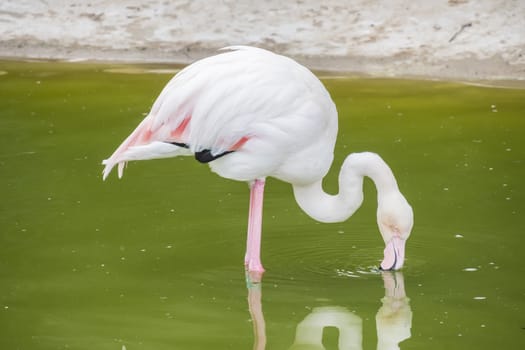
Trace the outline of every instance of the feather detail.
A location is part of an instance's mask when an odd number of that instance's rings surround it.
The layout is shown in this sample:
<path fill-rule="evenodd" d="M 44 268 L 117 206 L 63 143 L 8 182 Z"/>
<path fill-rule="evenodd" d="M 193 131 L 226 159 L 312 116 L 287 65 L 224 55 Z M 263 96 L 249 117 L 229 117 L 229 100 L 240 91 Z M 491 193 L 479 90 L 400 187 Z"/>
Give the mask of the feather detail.
<path fill-rule="evenodd" d="M 308 154 L 307 148 L 314 147 L 319 140 L 319 130 L 328 130 L 334 135 L 337 128 L 337 116 L 335 107 L 324 87 L 312 73 L 288 58 L 260 49 L 241 46 L 233 46 L 216 55 L 198 61 L 184 68 L 169 81 L 155 101 L 149 114 L 139 126 L 105 162 L 104 180 L 116 164 L 138 159 L 137 152 L 141 151 L 140 159 L 153 159 L 146 156 L 164 158 L 168 153 L 154 147 L 127 152 L 131 147 L 142 146 L 156 142 L 187 144 L 188 150 L 181 152 L 173 151 L 173 156 L 190 153 L 209 153 L 211 158 L 234 151 L 236 155 L 222 157 L 209 163 L 217 173 L 228 172 L 230 178 L 243 179 L 258 175 L 267 163 L 271 162 L 272 166 L 267 165 L 265 169 L 278 169 L 289 155 Z M 240 154 L 251 154 L 250 166 L 238 163 Z M 304 144 L 289 136 L 301 133 Z M 119 167 L 121 176 L 125 164 Z M 258 159 L 253 158 L 254 153 L 259 155 Z M 231 164 L 227 160 L 237 159 Z"/>
<path fill-rule="evenodd" d="M 124 169 L 127 161 L 163 158 L 190 154 L 186 149 L 165 142 L 175 141 L 178 140 L 170 135 L 171 132 L 165 127 L 161 127 L 154 131 L 150 128 L 154 119 L 153 114 L 149 114 L 130 135 L 117 149 L 110 157 L 101 163 L 106 166 L 103 171 L 103 181 L 107 178 L 114 166 L 118 164 L 118 177 L 122 178 Z M 182 134 L 190 119 L 184 119 L 181 124 L 175 128 L 174 132 L 179 136 Z"/>

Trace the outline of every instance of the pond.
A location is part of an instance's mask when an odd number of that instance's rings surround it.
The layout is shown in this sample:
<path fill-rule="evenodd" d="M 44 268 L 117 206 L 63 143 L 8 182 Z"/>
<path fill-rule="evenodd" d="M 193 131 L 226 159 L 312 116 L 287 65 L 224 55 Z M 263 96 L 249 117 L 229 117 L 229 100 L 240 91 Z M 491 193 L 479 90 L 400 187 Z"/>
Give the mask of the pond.
<path fill-rule="evenodd" d="M 267 271 L 260 285 L 246 282 L 243 264 L 249 192 L 247 184 L 223 179 L 190 157 L 131 163 L 121 181 L 114 175 L 102 183 L 101 164 L 141 120 L 172 73 L 173 67 L 29 62 L 0 62 L 0 177 L 2 181 L 0 209 L 0 348 L 7 349 L 390 349 L 517 349 L 525 347 L 525 268 L 523 263 L 525 148 L 525 90 L 466 85 L 460 83 L 325 76 L 323 80 L 339 108 L 340 126 L 333 167 L 324 184 L 328 191 L 337 192 L 337 171 L 348 153 L 367 150 L 379 153 L 392 167 L 401 189 L 415 210 L 415 226 L 407 245 L 405 266 L 401 272 L 377 272 L 384 246 L 375 223 L 375 189 L 370 180 L 365 182 L 365 203 L 352 218 L 341 224 L 319 224 L 299 210 L 289 185 L 270 178 L 266 184 L 262 256 Z"/>

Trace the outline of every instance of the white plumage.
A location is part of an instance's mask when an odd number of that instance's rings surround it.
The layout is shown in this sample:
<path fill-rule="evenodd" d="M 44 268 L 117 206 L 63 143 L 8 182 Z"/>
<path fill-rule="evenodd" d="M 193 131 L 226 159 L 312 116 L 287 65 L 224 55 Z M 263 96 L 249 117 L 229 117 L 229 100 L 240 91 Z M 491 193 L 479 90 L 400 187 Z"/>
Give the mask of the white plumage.
<path fill-rule="evenodd" d="M 362 199 L 362 177 L 370 176 L 378 188 L 378 224 L 387 246 L 382 268 L 401 268 L 404 256 L 404 244 L 412 228 L 412 210 L 399 191 L 391 170 L 378 155 L 370 153 L 354 153 L 345 160 L 340 176 L 340 195 L 328 195 L 322 191 L 322 180 L 331 165 L 337 133 L 337 110 L 329 94 L 313 73 L 289 58 L 257 48 L 238 46 L 224 49 L 222 53 L 198 61 L 179 72 L 164 88 L 147 116 L 104 164 L 103 179 L 107 177 L 114 166 L 118 164 L 120 178 L 126 161 L 173 157 L 180 155 L 195 155 L 200 161 L 209 162 L 211 169 L 222 177 L 248 182 L 252 185 L 246 259 L 248 271 L 263 272 L 259 257 L 264 179 L 269 176 L 291 183 L 298 203 L 308 214 L 319 221 L 330 222 L 345 220 L 360 206 Z"/>
<path fill-rule="evenodd" d="M 308 70 L 290 59 L 261 49 L 244 47 L 233 47 L 226 52 L 198 61 L 179 72 L 165 87 L 155 102 L 149 114 L 131 135 L 105 163 L 104 178 L 108 175 L 114 165 L 131 160 L 161 158 L 168 156 L 170 147 L 174 155 L 191 154 L 208 148 L 215 155 L 227 151 L 244 137 L 250 138 L 239 151 L 210 163 L 213 170 L 223 177 L 245 181 L 268 176 L 272 176 L 291 182 L 296 172 L 301 178 L 305 173 L 303 167 L 311 161 L 315 162 L 319 173 L 316 177 L 322 179 L 331 163 L 337 128 L 337 111 L 329 95 L 319 80 Z M 160 153 L 156 157 L 156 148 L 151 145 L 152 141 L 186 143 L 191 153 L 182 151 L 176 146 L 168 144 L 158 144 Z M 325 151 L 321 161 L 308 160 L 311 148 Z M 181 135 L 171 135 L 188 117 L 189 121 Z M 300 140 L 292 136 L 299 133 L 303 136 Z M 139 158 L 143 150 L 145 158 Z M 149 147 L 137 148 L 144 145 Z"/>

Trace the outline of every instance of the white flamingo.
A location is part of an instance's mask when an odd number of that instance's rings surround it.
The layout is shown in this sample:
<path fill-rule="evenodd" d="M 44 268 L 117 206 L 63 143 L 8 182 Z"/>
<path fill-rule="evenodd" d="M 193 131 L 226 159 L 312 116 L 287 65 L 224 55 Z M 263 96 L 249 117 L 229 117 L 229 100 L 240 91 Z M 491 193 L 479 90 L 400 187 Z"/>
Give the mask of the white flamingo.
<path fill-rule="evenodd" d="M 340 222 L 349 218 L 361 205 L 363 198 L 363 176 L 369 176 L 376 184 L 378 201 L 377 222 L 385 244 L 384 257 L 380 265 L 381 269 L 400 269 L 404 261 L 405 243 L 410 234 L 413 223 L 413 210 L 398 189 L 396 180 L 390 168 L 377 154 L 368 152 L 350 154 L 344 161 L 339 176 L 339 192 L 336 196 L 325 193 L 322 188 L 322 181 L 332 162 L 338 127 L 337 110 L 329 94 L 318 78 L 306 68 L 289 58 L 253 47 L 238 46 L 222 49 L 226 52 L 197 61 L 181 71 L 165 86 L 148 115 L 108 159 L 104 160 L 103 180 L 107 178 L 113 167 L 118 164 L 118 176 L 122 176 L 126 161 L 173 157 L 181 155 L 194 155 L 198 161 L 209 164 L 211 170 L 225 178 L 250 182 L 250 204 L 245 262 L 248 272 L 263 274 L 260 253 L 263 198 L 265 178 L 270 176 L 292 184 L 297 203 L 311 217 L 322 222 Z"/>

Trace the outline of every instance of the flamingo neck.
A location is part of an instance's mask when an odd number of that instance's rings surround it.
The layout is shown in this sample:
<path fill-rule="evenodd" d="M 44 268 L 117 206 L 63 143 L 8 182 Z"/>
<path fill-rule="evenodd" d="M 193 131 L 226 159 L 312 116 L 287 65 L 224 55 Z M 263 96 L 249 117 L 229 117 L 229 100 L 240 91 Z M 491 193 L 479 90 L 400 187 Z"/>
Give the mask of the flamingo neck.
<path fill-rule="evenodd" d="M 396 180 L 391 170 L 381 157 L 374 153 L 366 152 L 361 153 L 352 153 L 346 158 L 342 166 L 339 176 L 339 193 L 335 195 L 327 194 L 322 187 L 322 179 L 313 183 L 305 185 L 294 185 L 293 188 L 296 200 L 300 207 L 311 217 L 321 222 L 341 222 L 346 220 L 361 206 L 363 199 L 363 180 L 365 176 L 370 177 L 373 181 L 376 187 L 378 196 L 378 202 L 380 202 L 382 197 L 394 191 L 399 192 Z"/>

